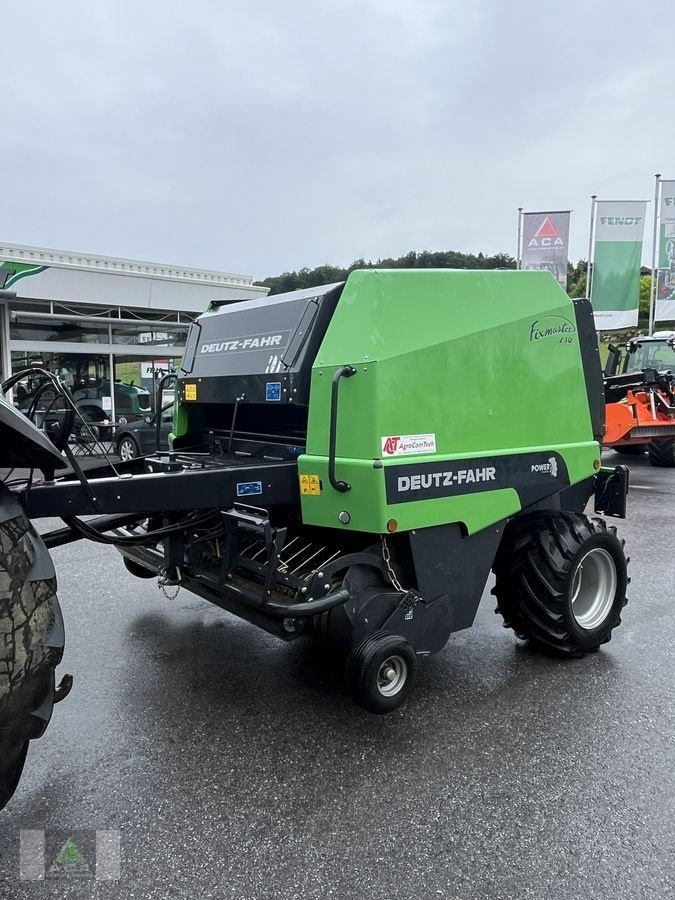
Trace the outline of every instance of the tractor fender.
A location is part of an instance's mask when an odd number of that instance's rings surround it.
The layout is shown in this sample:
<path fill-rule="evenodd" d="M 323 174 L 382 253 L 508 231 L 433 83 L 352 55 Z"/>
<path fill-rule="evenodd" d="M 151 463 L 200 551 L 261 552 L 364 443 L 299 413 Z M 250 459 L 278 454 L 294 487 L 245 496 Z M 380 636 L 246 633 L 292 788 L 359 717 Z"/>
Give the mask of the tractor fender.
<path fill-rule="evenodd" d="M 49 438 L 25 416 L 11 405 L 5 398 L 0 395 L 0 467 L 48 468 L 53 469 L 66 467 L 66 462 Z"/>
<path fill-rule="evenodd" d="M 629 437 L 631 430 L 636 424 L 635 418 L 632 408 L 627 404 L 623 402 L 616 402 L 606 404 L 605 431 L 603 442 L 603 446 L 612 446 Z"/>

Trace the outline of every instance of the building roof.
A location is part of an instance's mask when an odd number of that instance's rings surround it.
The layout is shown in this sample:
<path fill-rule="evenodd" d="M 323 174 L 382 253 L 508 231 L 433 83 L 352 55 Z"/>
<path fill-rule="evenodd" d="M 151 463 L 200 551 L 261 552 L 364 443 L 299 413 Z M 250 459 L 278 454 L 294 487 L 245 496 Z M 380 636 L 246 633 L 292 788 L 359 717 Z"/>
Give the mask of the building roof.
<path fill-rule="evenodd" d="M 248 286 L 252 284 L 252 276 L 184 266 L 179 266 L 162 263 L 106 256 L 78 251 L 69 251 L 0 242 L 0 261 L 5 261 L 31 265 L 65 268 L 91 272 L 148 277 L 155 279 L 187 282 L 215 286 Z"/>

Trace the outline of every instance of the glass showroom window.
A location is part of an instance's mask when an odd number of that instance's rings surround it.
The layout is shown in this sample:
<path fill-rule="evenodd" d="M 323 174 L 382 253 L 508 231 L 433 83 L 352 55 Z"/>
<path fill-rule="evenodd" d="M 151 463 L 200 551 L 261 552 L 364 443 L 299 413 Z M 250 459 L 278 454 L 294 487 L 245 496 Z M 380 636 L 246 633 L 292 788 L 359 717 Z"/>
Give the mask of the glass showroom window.
<path fill-rule="evenodd" d="M 130 421 L 141 418 L 151 411 L 151 392 L 132 379 L 122 379 L 118 373 L 110 380 L 110 359 L 109 355 L 77 354 L 55 354 L 28 350 L 12 352 L 12 368 L 13 372 L 38 366 L 59 375 L 71 390 L 78 409 L 85 420 L 95 422 L 110 420 L 112 416 L 112 397 L 114 392 L 115 416 L 117 421 Z M 49 391 L 40 392 L 39 388 L 45 379 L 39 372 L 30 372 L 14 387 L 14 403 L 24 412 L 29 412 L 34 405 L 38 411 L 55 400 Z M 62 401 L 57 399 L 53 408 L 60 408 Z"/>

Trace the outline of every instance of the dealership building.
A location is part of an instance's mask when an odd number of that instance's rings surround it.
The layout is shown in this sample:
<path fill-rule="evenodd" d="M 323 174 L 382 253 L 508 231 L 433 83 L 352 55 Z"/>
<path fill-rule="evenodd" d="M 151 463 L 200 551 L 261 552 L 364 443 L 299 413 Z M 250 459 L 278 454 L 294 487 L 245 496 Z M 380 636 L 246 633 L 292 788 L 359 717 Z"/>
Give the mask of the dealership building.
<path fill-rule="evenodd" d="M 242 300 L 265 296 L 269 289 L 254 285 L 250 276 L 172 265 L 11 244 L 0 244 L 0 370 L 3 379 L 18 371 L 38 365 L 60 375 L 72 390 L 89 397 L 106 411 L 112 421 L 124 417 L 135 387 L 152 392 L 158 378 L 175 368 L 181 358 L 190 322 L 214 300 Z M 18 384 L 12 396 L 16 405 L 27 404 L 36 384 L 30 375 Z"/>

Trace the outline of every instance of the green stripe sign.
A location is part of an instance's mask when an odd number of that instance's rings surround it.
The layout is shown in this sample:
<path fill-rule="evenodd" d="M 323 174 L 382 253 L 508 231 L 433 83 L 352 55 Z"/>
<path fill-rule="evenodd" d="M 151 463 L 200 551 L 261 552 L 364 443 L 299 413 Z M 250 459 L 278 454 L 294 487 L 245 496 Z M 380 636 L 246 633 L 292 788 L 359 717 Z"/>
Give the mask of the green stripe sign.
<path fill-rule="evenodd" d="M 10 262 L 6 262 L 0 263 L 0 287 L 5 290 L 10 290 L 14 285 L 19 280 L 32 275 L 39 274 L 47 270 L 47 266 Z"/>
<path fill-rule="evenodd" d="M 591 299 L 597 331 L 637 326 L 638 320 L 641 258 L 646 206 L 646 201 L 597 201 L 595 209 L 595 226 L 591 294 Z"/>

